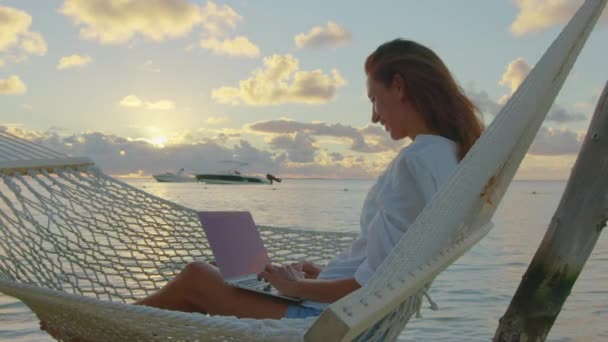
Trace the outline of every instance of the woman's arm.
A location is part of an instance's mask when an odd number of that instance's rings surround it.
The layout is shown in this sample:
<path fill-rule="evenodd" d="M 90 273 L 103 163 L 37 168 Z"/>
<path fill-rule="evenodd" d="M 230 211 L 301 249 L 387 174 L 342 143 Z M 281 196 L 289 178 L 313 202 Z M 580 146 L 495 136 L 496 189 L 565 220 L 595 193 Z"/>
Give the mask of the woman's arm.
<path fill-rule="evenodd" d="M 360 285 L 356 282 L 355 278 L 347 278 L 345 279 L 326 280 L 324 279 L 304 279 L 296 282 L 294 294 L 293 297 L 303 298 L 314 301 L 331 303 L 343 297 L 360 288 Z"/>
<path fill-rule="evenodd" d="M 285 295 L 295 297 L 321 302 L 333 302 L 360 288 L 360 286 L 354 278 L 338 279 L 332 280 L 306 279 L 303 272 L 298 270 L 292 266 L 279 267 L 268 265 L 264 271 L 258 275 L 266 280 L 281 293 Z"/>
<path fill-rule="evenodd" d="M 310 279 L 316 279 L 321 271 L 322 271 L 323 267 L 321 266 L 308 261 L 300 261 L 302 262 L 292 263 L 291 266 L 296 268 L 296 269 L 301 271 L 304 272 L 305 278 Z"/>

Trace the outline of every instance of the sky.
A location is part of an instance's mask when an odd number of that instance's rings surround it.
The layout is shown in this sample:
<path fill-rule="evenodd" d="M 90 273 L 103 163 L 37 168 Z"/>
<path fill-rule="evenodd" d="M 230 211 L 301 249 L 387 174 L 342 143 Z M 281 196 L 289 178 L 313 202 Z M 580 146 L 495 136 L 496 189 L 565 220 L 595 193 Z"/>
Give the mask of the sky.
<path fill-rule="evenodd" d="M 375 178 L 408 141 L 393 141 L 380 126 L 371 124 L 371 104 L 367 98 L 363 61 L 378 45 L 396 38 L 412 39 L 431 48 L 442 58 L 468 96 L 476 103 L 487 126 L 581 4 L 582 0 L 354 1 L 266 1 L 122 0 L 0 0 L 0 128 L 72 156 L 88 156 L 107 173 L 117 176 L 143 177 L 184 167 L 191 172 L 218 171 L 244 162 L 243 173 L 270 173 L 285 177 Z M 608 14 L 605 10 L 565 83 L 515 178 L 542 180 L 567 179 L 608 74 L 605 59 L 608 54 Z"/>

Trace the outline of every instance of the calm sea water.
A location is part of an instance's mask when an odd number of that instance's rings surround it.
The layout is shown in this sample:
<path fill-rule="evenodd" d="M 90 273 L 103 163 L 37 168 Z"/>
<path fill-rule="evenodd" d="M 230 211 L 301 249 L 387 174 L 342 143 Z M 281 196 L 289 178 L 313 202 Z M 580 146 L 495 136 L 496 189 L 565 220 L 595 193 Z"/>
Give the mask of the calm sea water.
<path fill-rule="evenodd" d="M 430 294 L 440 307 L 439 311 L 422 310 L 423 318 L 412 320 L 400 338 L 405 341 L 487 341 L 492 338 L 499 319 L 504 313 L 525 269 L 531 259 L 558 204 L 565 187 L 565 182 L 516 181 L 512 184 L 494 217 L 495 228 L 487 237 L 436 279 Z M 157 183 L 152 180 L 129 180 L 128 182 L 153 194 L 196 209 L 223 210 L 250 210 L 258 224 L 317 230 L 358 231 L 359 212 L 372 181 L 335 180 L 286 180 L 282 183 L 273 185 L 218 185 Z M 563 308 L 548 338 L 552 341 L 608 341 L 608 238 L 604 235 L 600 239 Z M 0 341 L 51 341 L 49 337 L 38 330 L 38 321 L 26 307 L 14 299 L 0 294 Z"/>

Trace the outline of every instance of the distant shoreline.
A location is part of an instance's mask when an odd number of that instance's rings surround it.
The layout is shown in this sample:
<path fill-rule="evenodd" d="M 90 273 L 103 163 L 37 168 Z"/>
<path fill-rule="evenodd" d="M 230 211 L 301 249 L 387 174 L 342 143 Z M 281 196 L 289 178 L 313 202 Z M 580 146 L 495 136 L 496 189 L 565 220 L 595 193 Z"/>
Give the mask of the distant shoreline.
<path fill-rule="evenodd" d="M 374 181 L 378 178 L 341 178 L 319 177 L 280 177 L 284 180 L 319 180 L 336 181 L 340 180 L 351 181 Z M 568 179 L 514 179 L 513 182 L 566 182 Z M 153 179 L 152 176 L 137 176 L 137 177 L 121 175 L 111 175 L 109 176 L 119 179 L 126 180 L 148 180 Z"/>

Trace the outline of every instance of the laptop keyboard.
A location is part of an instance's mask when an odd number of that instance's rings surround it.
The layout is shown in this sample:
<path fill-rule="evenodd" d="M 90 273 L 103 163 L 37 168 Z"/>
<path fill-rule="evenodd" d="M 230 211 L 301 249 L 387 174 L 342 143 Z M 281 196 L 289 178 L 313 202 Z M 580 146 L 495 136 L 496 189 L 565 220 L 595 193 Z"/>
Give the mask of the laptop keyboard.
<path fill-rule="evenodd" d="M 246 287 L 254 288 L 259 290 L 270 291 L 272 288 L 270 284 L 262 280 L 258 280 L 257 277 L 252 277 L 254 278 L 245 279 L 238 281 L 239 284 L 243 286 L 248 286 Z"/>
<path fill-rule="evenodd" d="M 228 282 L 228 283 L 238 287 L 245 288 L 250 290 L 262 292 L 289 300 L 297 302 L 301 302 L 301 299 L 288 297 L 282 295 L 274 288 L 268 283 L 263 280 L 257 280 L 257 274 L 250 274 L 252 275 L 245 276 L 239 279 L 234 279 Z"/>

